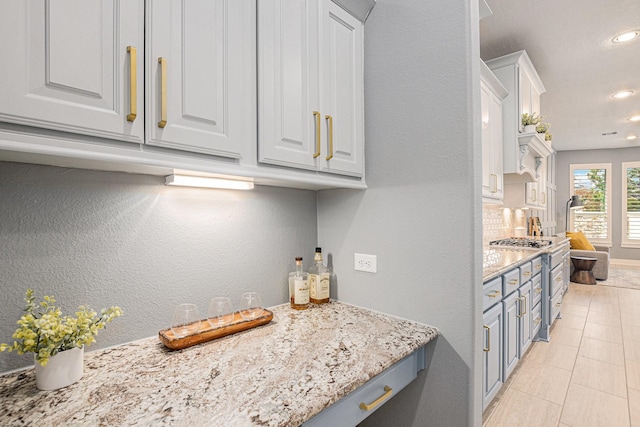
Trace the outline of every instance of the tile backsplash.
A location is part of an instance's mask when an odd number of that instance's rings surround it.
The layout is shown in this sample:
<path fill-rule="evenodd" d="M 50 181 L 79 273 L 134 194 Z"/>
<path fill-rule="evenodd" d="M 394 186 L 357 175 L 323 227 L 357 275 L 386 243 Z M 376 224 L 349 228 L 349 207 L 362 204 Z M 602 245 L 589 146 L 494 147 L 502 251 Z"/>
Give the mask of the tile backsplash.
<path fill-rule="evenodd" d="M 519 235 L 524 236 L 526 233 L 526 216 L 525 211 L 518 209 L 512 209 L 489 205 L 483 205 L 483 243 L 487 245 L 489 241 Z"/>

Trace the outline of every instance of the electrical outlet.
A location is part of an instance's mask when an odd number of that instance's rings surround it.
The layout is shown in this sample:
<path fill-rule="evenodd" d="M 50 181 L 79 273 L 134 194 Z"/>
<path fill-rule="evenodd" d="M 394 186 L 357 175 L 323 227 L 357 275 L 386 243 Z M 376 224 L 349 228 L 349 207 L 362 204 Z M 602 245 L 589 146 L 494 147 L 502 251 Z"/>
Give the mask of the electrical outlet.
<path fill-rule="evenodd" d="M 377 256 L 373 255 L 354 253 L 354 269 L 360 271 L 368 272 L 373 273 L 377 273 Z"/>

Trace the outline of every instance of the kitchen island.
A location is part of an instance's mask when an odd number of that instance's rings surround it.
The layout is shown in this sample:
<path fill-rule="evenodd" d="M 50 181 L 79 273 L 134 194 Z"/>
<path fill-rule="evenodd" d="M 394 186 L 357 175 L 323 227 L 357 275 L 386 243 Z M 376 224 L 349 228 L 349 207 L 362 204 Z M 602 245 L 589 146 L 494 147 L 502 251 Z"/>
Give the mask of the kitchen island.
<path fill-rule="evenodd" d="M 437 328 L 343 303 L 333 301 L 304 311 L 292 310 L 287 304 L 271 308 L 275 316 L 270 324 L 179 351 L 168 350 L 154 337 L 85 354 L 84 376 L 78 383 L 56 391 L 36 390 L 34 370 L 30 368 L 0 376 L 0 425 L 153 425 L 272 426 L 297 426 L 310 419 L 437 337 Z"/>

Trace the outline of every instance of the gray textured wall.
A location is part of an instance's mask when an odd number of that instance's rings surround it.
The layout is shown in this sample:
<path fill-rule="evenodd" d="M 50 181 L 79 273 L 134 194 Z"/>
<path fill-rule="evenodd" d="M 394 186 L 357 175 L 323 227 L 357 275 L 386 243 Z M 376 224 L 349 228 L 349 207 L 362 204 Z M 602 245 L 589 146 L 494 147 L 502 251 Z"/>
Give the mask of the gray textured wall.
<path fill-rule="evenodd" d="M 0 342 L 9 342 L 23 307 L 24 291 L 31 286 L 39 296 L 53 294 L 62 306 L 71 311 L 83 303 L 95 309 L 119 304 L 126 313 L 100 332 L 90 350 L 151 336 L 169 326 L 174 307 L 181 302 L 196 302 L 203 316 L 212 297 L 227 296 L 237 303 L 243 291 L 260 291 L 267 306 L 286 302 L 288 295 L 285 279 L 295 267 L 294 256 L 299 255 L 311 260 L 317 237 L 316 192 L 264 186 L 248 192 L 167 187 L 162 185 L 163 177 L 69 169 L 45 166 L 0 162 Z M 0 354 L 0 372 L 32 364 L 32 355 Z"/>
<path fill-rule="evenodd" d="M 480 148 L 480 130 L 473 117 L 479 117 L 479 79 L 477 41 L 477 23 L 477 2 L 457 0 L 438 5 L 420 0 L 379 0 L 366 25 L 365 42 L 366 153 L 368 190 L 364 192 L 337 190 L 321 191 L 318 198 L 319 238 L 322 245 L 332 249 L 335 270 L 339 272 L 337 288 L 339 299 L 437 326 L 443 335 L 427 347 L 431 360 L 428 369 L 420 374 L 419 378 L 364 422 L 362 426 L 452 426 L 481 425 L 481 373 L 479 336 L 481 332 L 481 245 Z M 378 274 L 353 271 L 353 252 L 378 255 Z"/>
<path fill-rule="evenodd" d="M 640 260 L 640 249 L 621 247 L 622 233 L 622 162 L 640 161 L 640 146 L 631 148 L 625 148 L 601 150 L 560 151 L 557 155 L 556 171 L 557 175 L 557 195 L 558 201 L 557 206 L 558 230 L 564 230 L 566 214 L 566 202 L 571 196 L 569 187 L 570 177 L 570 164 L 607 163 L 612 163 L 612 210 L 611 214 L 612 226 L 612 247 L 610 253 L 612 259 Z"/>

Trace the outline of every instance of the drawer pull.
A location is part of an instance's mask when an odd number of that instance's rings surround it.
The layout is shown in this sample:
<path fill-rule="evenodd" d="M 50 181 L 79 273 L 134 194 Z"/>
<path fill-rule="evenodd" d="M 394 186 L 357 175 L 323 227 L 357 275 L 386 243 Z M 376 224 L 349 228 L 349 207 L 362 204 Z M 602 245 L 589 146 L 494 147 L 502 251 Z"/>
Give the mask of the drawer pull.
<path fill-rule="evenodd" d="M 560 303 L 556 303 L 555 306 L 557 307 L 561 307 L 562 303 L 563 302 L 558 302 Z"/>
<path fill-rule="evenodd" d="M 542 292 L 542 288 L 540 287 L 536 287 L 538 288 L 534 288 L 534 291 L 538 294 Z"/>
<path fill-rule="evenodd" d="M 487 297 L 493 298 L 497 297 L 501 292 L 497 290 L 492 292 L 486 295 L 489 296 Z"/>
<path fill-rule="evenodd" d="M 488 352 L 490 351 L 490 334 L 491 330 L 489 326 L 485 325 L 483 326 L 487 331 L 487 347 L 483 348 L 483 351 Z"/>
<path fill-rule="evenodd" d="M 537 325 L 541 323 L 541 318 L 536 318 L 534 321 L 535 324 Z"/>
<path fill-rule="evenodd" d="M 508 283 L 513 285 L 518 284 L 518 280 L 517 279 L 513 279 Z"/>
<path fill-rule="evenodd" d="M 540 264 L 538 264 L 533 267 L 536 269 L 541 269 L 542 267 L 542 265 Z"/>
<path fill-rule="evenodd" d="M 334 155 L 333 140 L 333 117 L 330 115 L 325 115 L 325 119 L 328 121 L 329 129 L 329 153 L 326 157 L 327 161 L 332 159 Z"/>
<path fill-rule="evenodd" d="M 359 404 L 360 409 L 364 410 L 369 411 L 375 408 L 376 407 L 391 395 L 393 391 L 391 387 L 385 385 L 384 388 L 385 393 L 378 398 L 374 401 L 369 404 L 361 403 Z"/>
<path fill-rule="evenodd" d="M 558 277 L 554 280 L 558 282 L 561 281 L 562 281 L 562 277 Z"/>
<path fill-rule="evenodd" d="M 313 115 L 316 119 L 316 150 L 314 154 L 313 153 L 313 158 L 316 158 L 320 156 L 321 152 L 321 116 L 320 112 L 316 111 L 313 111 Z"/>
<path fill-rule="evenodd" d="M 527 271 L 522 274 L 525 276 L 531 276 L 532 273 L 529 271 Z"/>
<path fill-rule="evenodd" d="M 160 116 L 161 119 L 158 123 L 158 127 L 165 128 L 167 123 L 167 59 L 159 56 L 158 61 L 160 65 L 160 95 L 161 112 Z"/>

